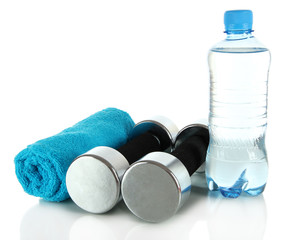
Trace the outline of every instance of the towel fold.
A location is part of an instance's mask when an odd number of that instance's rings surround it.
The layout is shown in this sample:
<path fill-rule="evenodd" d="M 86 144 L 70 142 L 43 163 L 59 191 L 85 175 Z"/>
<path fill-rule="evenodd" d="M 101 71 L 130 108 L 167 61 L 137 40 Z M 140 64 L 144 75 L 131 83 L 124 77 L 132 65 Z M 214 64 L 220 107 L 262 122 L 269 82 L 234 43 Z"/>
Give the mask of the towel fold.
<path fill-rule="evenodd" d="M 14 160 L 15 164 L 15 169 L 17 177 L 25 192 L 31 195 L 37 196 L 49 201 L 62 201 L 69 198 L 65 182 L 65 178 L 67 170 L 73 160 L 78 156 L 97 146 L 107 146 L 116 148 L 126 143 L 129 134 L 134 125 L 134 123 L 128 113 L 114 108 L 108 108 L 94 114 L 89 117 L 53 136 L 38 141 L 28 146 L 17 155 Z"/>

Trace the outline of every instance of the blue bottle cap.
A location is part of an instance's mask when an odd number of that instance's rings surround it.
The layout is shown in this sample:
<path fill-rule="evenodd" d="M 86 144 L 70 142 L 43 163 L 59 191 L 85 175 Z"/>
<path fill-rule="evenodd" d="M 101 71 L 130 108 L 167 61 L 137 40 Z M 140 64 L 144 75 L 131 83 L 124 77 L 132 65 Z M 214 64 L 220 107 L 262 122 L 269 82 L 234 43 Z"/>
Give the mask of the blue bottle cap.
<path fill-rule="evenodd" d="M 224 19 L 225 29 L 227 31 L 225 32 L 234 30 L 235 31 L 239 30 L 243 31 L 247 30 L 248 31 L 252 31 L 253 15 L 252 11 L 250 10 L 232 10 L 230 11 L 226 11 L 224 15 Z"/>

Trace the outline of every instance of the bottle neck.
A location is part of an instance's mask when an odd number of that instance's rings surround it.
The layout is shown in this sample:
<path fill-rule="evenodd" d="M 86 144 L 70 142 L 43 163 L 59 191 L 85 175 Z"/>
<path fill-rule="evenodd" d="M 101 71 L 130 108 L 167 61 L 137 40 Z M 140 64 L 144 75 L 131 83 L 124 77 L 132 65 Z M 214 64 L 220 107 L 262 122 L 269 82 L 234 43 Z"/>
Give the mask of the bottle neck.
<path fill-rule="evenodd" d="M 252 32 L 254 31 L 252 30 L 228 30 L 224 32 L 227 34 L 226 40 L 236 40 L 245 39 L 253 37 Z"/>

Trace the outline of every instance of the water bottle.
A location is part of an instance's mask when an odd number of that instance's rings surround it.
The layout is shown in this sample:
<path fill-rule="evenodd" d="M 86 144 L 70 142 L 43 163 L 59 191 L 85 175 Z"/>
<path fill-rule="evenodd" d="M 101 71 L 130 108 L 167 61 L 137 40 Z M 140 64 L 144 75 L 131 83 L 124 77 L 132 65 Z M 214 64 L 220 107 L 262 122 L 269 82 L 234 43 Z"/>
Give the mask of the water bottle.
<path fill-rule="evenodd" d="M 243 191 L 254 196 L 262 193 L 266 185 L 268 173 L 268 166 L 267 155 L 265 145 L 265 133 L 267 125 L 267 98 L 268 76 L 270 61 L 270 51 L 254 37 L 252 28 L 253 16 L 252 11 L 248 10 L 234 10 L 225 12 L 224 17 L 226 39 L 218 43 L 211 48 L 208 57 L 210 76 L 210 107 L 209 120 L 210 142 L 207 154 L 206 165 L 206 175 L 208 188 L 213 191 L 220 191 L 223 196 L 231 198 L 237 198 Z"/>

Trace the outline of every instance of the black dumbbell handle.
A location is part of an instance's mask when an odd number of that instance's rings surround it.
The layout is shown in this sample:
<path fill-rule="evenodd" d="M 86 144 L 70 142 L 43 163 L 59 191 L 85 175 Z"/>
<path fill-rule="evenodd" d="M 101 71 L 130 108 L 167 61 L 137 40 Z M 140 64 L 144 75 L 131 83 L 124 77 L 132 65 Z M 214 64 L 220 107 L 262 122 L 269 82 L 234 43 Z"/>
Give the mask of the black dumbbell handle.
<path fill-rule="evenodd" d="M 138 160 L 142 157 L 151 152 L 156 151 L 162 151 L 161 143 L 159 139 L 156 136 L 149 132 L 146 132 L 134 138 L 124 145 L 117 149 L 127 160 L 130 164 L 131 164 Z"/>
<path fill-rule="evenodd" d="M 207 149 L 208 145 L 208 140 L 198 135 L 195 135 L 188 138 L 179 145 L 171 154 L 172 155 L 179 159 L 184 165 L 188 171 L 190 176 L 204 163 L 206 156 Z"/>

